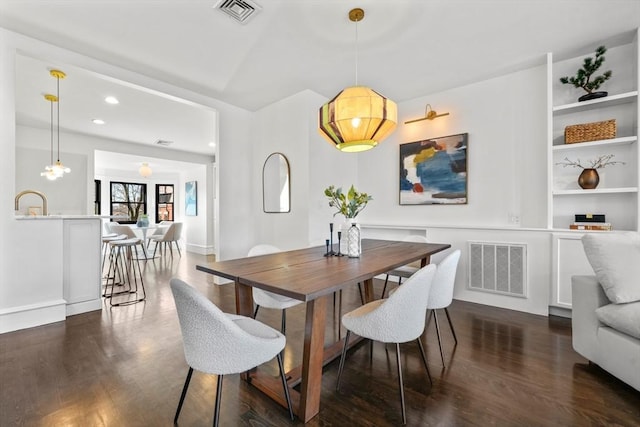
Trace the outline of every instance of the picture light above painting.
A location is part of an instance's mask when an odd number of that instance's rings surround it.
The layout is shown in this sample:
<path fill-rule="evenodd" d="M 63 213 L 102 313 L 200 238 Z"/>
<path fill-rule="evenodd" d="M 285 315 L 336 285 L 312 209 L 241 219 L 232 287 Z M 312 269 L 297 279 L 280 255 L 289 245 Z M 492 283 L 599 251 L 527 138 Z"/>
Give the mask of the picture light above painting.
<path fill-rule="evenodd" d="M 453 135 L 400 144 L 399 167 L 399 205 L 467 204 L 467 163 L 468 133 Z"/>

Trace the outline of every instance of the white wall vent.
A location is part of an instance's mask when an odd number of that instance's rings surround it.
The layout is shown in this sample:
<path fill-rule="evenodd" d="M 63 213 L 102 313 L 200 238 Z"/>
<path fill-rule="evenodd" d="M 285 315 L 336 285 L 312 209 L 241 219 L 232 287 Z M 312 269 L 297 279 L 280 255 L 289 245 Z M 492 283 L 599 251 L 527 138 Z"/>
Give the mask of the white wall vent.
<path fill-rule="evenodd" d="M 480 242 L 469 242 L 469 289 L 521 297 L 527 297 L 526 268 L 526 244 Z"/>
<path fill-rule="evenodd" d="M 261 10 L 259 5 L 249 0 L 220 0 L 213 8 L 220 10 L 240 23 L 245 24 L 254 15 Z"/>

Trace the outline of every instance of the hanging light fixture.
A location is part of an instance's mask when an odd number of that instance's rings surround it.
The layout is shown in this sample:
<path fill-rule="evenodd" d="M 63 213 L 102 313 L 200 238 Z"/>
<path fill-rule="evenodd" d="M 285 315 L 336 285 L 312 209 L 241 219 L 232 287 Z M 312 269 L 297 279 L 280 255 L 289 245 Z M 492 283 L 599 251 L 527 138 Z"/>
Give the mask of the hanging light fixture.
<path fill-rule="evenodd" d="M 53 103 L 58 101 L 57 96 L 52 94 L 45 94 L 44 97 L 46 100 L 50 102 L 50 164 L 44 168 L 46 170 L 39 175 L 46 177 L 49 180 L 53 181 L 57 179 L 53 169 L 54 164 L 53 160 L 54 142 L 54 135 L 53 124 L 54 118 L 53 107 Z"/>
<path fill-rule="evenodd" d="M 432 108 L 428 103 L 425 108 L 425 116 L 421 118 L 411 120 L 403 122 L 406 124 L 412 123 L 424 120 L 432 120 L 436 118 L 444 116 L 449 115 L 449 112 L 447 112 L 439 114 L 434 110 Z"/>
<path fill-rule="evenodd" d="M 345 89 L 319 109 L 319 133 L 340 150 L 346 152 L 356 152 L 368 150 L 374 147 L 395 129 L 397 121 L 397 107 L 395 103 L 366 86 L 358 86 L 357 23 L 364 18 L 364 11 L 358 7 L 349 11 L 349 19 L 356 24 L 356 85 Z"/>
<path fill-rule="evenodd" d="M 62 71 L 53 69 L 55 70 L 50 70 L 50 75 L 56 78 L 57 86 L 56 92 L 57 104 L 57 159 L 54 165 L 52 166 L 53 172 L 57 177 L 63 177 L 65 173 L 70 173 L 71 169 L 64 166 L 60 160 L 60 94 L 60 79 L 66 78 L 66 74 Z"/>
<path fill-rule="evenodd" d="M 148 177 L 152 175 L 152 170 L 149 166 L 149 164 L 145 162 L 146 163 L 142 163 L 141 167 L 139 169 L 139 174 L 143 177 Z"/>

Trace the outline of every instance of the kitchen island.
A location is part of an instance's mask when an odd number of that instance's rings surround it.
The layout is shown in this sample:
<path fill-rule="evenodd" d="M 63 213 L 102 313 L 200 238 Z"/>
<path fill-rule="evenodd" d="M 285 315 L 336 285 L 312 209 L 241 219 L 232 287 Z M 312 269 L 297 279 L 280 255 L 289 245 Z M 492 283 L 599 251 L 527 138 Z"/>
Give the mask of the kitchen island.
<path fill-rule="evenodd" d="M 14 283 L 8 283 L 3 288 L 3 293 L 0 303 L 0 333 L 21 329 L 64 320 L 67 316 L 101 309 L 101 236 L 102 220 L 101 216 L 76 215 L 16 216 L 13 226 L 19 238 L 12 242 L 12 248 L 18 261 L 12 266 Z"/>

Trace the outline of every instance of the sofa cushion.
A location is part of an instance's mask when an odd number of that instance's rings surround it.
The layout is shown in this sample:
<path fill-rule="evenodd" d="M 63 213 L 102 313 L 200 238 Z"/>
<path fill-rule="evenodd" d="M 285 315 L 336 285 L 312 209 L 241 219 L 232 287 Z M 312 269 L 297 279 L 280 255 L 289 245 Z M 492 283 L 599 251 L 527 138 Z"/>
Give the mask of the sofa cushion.
<path fill-rule="evenodd" d="M 640 301 L 640 233 L 634 232 L 602 232 L 600 233 L 587 233 L 582 238 L 583 246 L 588 260 L 594 270 L 598 280 L 610 301 L 614 303 L 625 303 Z"/>
<path fill-rule="evenodd" d="M 609 304 L 596 309 L 596 315 L 601 322 L 614 329 L 631 336 L 640 339 L 640 302 L 632 302 L 634 303 L 618 304 Z"/>

